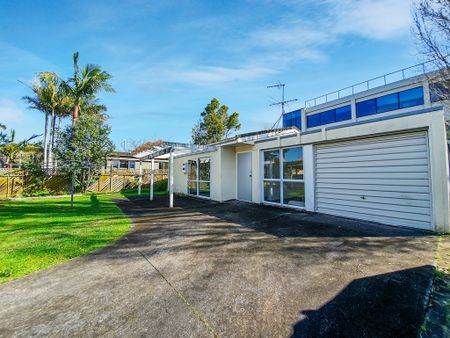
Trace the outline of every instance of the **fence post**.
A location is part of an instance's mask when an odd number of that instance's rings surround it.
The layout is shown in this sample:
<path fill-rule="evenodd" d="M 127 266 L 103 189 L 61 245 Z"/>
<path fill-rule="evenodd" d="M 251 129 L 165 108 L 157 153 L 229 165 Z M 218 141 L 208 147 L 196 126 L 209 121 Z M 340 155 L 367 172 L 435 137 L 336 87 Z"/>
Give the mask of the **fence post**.
<path fill-rule="evenodd" d="M 109 181 L 110 188 L 110 192 L 112 192 L 112 164 L 111 162 L 110 169 L 110 183 Z"/>
<path fill-rule="evenodd" d="M 6 198 L 8 198 L 9 190 L 9 172 L 7 172 L 6 179 Z"/>

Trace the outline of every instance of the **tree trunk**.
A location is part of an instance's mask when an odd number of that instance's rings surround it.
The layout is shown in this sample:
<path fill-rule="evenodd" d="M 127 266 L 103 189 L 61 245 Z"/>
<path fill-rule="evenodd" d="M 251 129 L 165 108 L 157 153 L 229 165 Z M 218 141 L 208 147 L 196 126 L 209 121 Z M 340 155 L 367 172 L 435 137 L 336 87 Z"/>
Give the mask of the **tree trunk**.
<path fill-rule="evenodd" d="M 45 115 L 45 119 L 44 136 L 44 168 L 47 168 L 48 155 L 47 150 L 47 144 L 48 126 L 48 114 L 46 111 Z"/>
<path fill-rule="evenodd" d="M 53 154 L 54 136 L 55 132 L 56 116 L 54 112 L 52 112 L 51 117 L 50 136 L 48 150 L 48 161 L 53 164 Z"/>
<path fill-rule="evenodd" d="M 72 122 L 74 127 L 76 125 L 79 115 L 79 105 L 77 105 L 79 104 L 75 105 L 73 112 L 73 120 Z"/>
<path fill-rule="evenodd" d="M 62 117 L 61 114 L 58 118 L 58 123 L 57 132 L 57 136 L 61 135 L 60 134 L 62 123 Z"/>

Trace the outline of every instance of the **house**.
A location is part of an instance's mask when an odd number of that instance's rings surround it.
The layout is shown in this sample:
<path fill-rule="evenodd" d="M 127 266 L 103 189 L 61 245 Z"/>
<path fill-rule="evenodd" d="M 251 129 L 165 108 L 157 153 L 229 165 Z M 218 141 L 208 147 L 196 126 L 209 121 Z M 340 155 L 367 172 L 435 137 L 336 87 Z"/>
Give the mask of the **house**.
<path fill-rule="evenodd" d="M 128 152 L 113 152 L 107 157 L 107 161 L 104 169 L 108 172 L 111 168 L 115 171 L 125 171 L 129 172 L 138 173 L 139 171 L 139 167 L 141 164 L 143 172 L 148 172 L 151 168 L 151 159 L 140 159 L 139 154 L 135 154 Z M 156 159 L 155 162 L 155 170 L 162 172 L 167 172 L 168 168 L 168 159 Z"/>
<path fill-rule="evenodd" d="M 322 213 L 378 222 L 391 225 L 445 232 L 449 232 L 449 171 L 446 110 L 433 91 L 434 85 L 427 74 L 415 75 L 407 78 L 405 69 L 307 101 L 302 109 L 287 113 L 283 117 L 283 128 L 238 135 L 205 148 L 174 155 L 173 192 L 219 201 L 238 200 Z"/>

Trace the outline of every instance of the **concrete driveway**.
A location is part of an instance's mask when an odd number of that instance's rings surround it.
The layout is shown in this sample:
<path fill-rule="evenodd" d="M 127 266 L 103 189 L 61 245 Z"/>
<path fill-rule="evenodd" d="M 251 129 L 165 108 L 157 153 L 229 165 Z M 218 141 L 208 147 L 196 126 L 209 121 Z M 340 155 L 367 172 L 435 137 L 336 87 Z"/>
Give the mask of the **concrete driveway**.
<path fill-rule="evenodd" d="M 339 336 L 352 337 L 415 336 L 422 320 L 425 295 L 432 278 L 436 238 L 425 233 L 345 219 L 235 202 L 222 204 L 177 197 L 174 210 L 166 209 L 166 198 L 160 198 L 152 203 L 142 199 L 117 201 L 133 220 L 134 228 L 128 235 L 112 245 L 94 253 L 10 282 L 0 286 L 0 336 L 43 336 L 50 337 L 73 336 L 106 336 L 199 337 L 215 335 L 227 337 L 304 337 Z"/>

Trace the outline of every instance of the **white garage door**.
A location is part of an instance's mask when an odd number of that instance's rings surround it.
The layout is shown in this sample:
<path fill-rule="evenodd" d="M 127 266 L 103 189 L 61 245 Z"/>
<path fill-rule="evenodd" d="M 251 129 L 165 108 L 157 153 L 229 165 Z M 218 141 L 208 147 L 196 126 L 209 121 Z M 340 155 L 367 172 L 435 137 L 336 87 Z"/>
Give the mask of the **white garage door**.
<path fill-rule="evenodd" d="M 318 212 L 379 222 L 388 224 L 426 229 L 431 229 L 431 195 L 429 173 L 429 162 L 427 136 L 425 132 L 367 139 L 321 145 L 316 147 L 316 204 Z"/>

